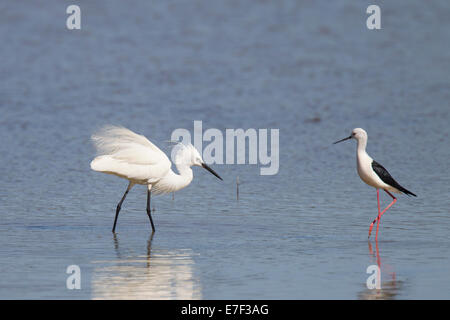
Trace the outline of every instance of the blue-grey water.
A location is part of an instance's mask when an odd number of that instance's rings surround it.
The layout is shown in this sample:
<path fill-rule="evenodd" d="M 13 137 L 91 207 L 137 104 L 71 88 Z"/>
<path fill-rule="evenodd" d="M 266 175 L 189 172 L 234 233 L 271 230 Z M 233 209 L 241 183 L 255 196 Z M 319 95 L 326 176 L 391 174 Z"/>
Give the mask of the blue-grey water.
<path fill-rule="evenodd" d="M 100 299 L 119 298 L 142 299 L 378 299 L 450 299 L 450 176 L 449 172 L 450 70 L 450 5 L 448 1 L 377 1 L 381 8 L 381 30 L 366 29 L 367 1 L 75 1 L 81 9 L 81 30 L 66 29 L 66 9 L 73 1 L 1 1 L 0 6 L 0 179 L 0 299 Z M 152 238 L 146 211 L 146 189 L 140 185 L 133 188 L 122 207 L 115 237 L 111 232 L 115 209 L 128 183 L 116 177 L 91 171 L 89 165 L 95 154 L 89 136 L 104 124 L 120 124 L 143 134 L 168 153 L 171 133 L 179 127 L 193 131 L 193 120 L 203 120 L 203 128 L 280 129 L 280 167 L 277 175 L 260 176 L 260 165 L 211 164 L 224 179 L 223 183 L 201 168 L 194 168 L 194 181 L 179 193 L 152 198 L 156 231 Z M 355 141 L 332 145 L 334 141 L 348 136 L 354 127 L 366 128 L 369 136 L 368 152 L 418 198 L 400 195 L 396 204 L 383 216 L 378 243 L 366 240 L 369 224 L 377 214 L 376 191 L 362 182 L 356 173 Z M 368 266 L 381 265 L 381 290 L 369 290 L 366 285 Z M 68 265 L 79 265 L 81 272 L 81 289 L 68 290 L 66 285 Z M 236 176 L 240 179 L 240 200 L 236 201 Z M 385 207 L 391 199 L 383 193 L 381 199 Z"/>

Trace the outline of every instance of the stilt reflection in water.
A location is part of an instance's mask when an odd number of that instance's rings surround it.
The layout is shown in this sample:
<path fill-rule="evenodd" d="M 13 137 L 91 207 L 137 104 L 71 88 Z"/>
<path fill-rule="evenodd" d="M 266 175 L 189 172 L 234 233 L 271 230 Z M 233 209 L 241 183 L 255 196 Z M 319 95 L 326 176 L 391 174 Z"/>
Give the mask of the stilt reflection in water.
<path fill-rule="evenodd" d="M 368 240 L 369 255 L 375 260 L 380 272 L 380 278 L 381 284 L 380 289 L 368 289 L 365 284 L 365 290 L 361 291 L 358 295 L 358 299 L 369 300 L 386 300 L 395 299 L 399 292 L 402 286 L 402 282 L 397 280 L 395 270 L 394 272 L 394 267 L 387 264 L 382 264 L 379 247 L 378 241 L 376 239 L 375 244 L 375 252 L 373 249 L 372 243 Z M 384 278 L 390 279 L 389 280 L 383 281 Z"/>

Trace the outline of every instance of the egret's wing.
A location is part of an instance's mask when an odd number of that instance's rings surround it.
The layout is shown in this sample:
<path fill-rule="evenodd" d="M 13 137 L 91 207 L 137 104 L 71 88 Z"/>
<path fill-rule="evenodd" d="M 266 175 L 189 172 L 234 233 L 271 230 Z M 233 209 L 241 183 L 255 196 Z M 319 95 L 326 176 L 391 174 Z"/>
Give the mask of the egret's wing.
<path fill-rule="evenodd" d="M 112 173 L 117 175 L 135 179 L 139 176 L 139 180 L 158 179 L 164 176 L 171 167 L 171 163 L 166 154 L 162 151 L 145 137 L 123 127 L 111 126 L 107 126 L 92 136 L 92 139 L 99 155 L 90 165 L 94 170 Z M 97 164 L 93 164 L 97 159 Z"/>
<path fill-rule="evenodd" d="M 125 161 L 129 163 L 149 165 L 161 162 L 167 162 L 170 166 L 170 161 L 164 153 L 144 136 L 137 134 L 130 130 L 123 127 L 111 126 L 107 126 L 92 136 L 92 138 L 99 155 L 109 155 L 116 159 Z"/>

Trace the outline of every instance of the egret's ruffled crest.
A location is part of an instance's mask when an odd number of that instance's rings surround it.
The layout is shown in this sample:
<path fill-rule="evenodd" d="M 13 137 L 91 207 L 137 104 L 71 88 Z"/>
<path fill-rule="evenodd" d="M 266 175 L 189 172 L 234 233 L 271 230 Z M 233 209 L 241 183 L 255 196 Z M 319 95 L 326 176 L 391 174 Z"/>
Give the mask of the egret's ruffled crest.
<path fill-rule="evenodd" d="M 198 158 L 202 159 L 201 155 L 200 154 L 196 148 L 191 144 L 184 144 L 180 142 L 174 146 L 172 154 L 175 154 L 175 158 L 173 160 L 176 166 L 181 165 L 187 165 L 191 166 L 195 163 L 195 159 Z"/>

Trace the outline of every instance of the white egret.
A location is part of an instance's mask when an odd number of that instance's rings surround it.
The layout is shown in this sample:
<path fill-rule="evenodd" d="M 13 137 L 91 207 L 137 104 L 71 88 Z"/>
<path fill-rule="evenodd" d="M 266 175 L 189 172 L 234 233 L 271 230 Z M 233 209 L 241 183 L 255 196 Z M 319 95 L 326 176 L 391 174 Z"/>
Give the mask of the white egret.
<path fill-rule="evenodd" d="M 335 142 L 334 144 L 351 139 L 357 140 L 357 171 L 361 179 L 367 184 L 377 189 L 378 215 L 376 219 L 374 219 L 369 228 L 369 237 L 370 237 L 374 223 L 377 222 L 376 241 L 378 238 L 378 233 L 381 216 L 397 201 L 397 198 L 388 191 L 396 193 L 402 193 L 409 195 L 416 196 L 416 195 L 403 187 L 395 180 L 392 177 L 384 167 L 375 161 L 367 154 L 366 149 L 368 137 L 366 131 L 360 128 L 355 128 L 352 132 L 350 136 Z M 381 212 L 380 208 L 379 189 L 383 189 L 386 193 L 392 197 L 393 201 Z"/>
<path fill-rule="evenodd" d="M 149 218 L 153 233 L 155 229 L 151 214 L 150 204 L 151 194 L 152 190 L 155 194 L 175 192 L 189 185 L 193 178 L 192 166 L 201 166 L 221 180 L 223 179 L 213 170 L 205 164 L 199 152 L 191 144 L 187 145 L 177 144 L 179 149 L 175 156 L 175 164 L 179 174 L 172 171 L 171 167 L 172 163 L 162 151 L 145 137 L 123 127 L 115 126 L 107 126 L 93 135 L 92 139 L 99 155 L 92 161 L 90 165 L 93 170 L 109 174 L 115 175 L 128 180 L 129 184 L 122 198 L 117 206 L 112 232 L 115 232 L 117 220 L 122 204 L 131 188 L 136 184 L 147 185 L 147 214 Z"/>

